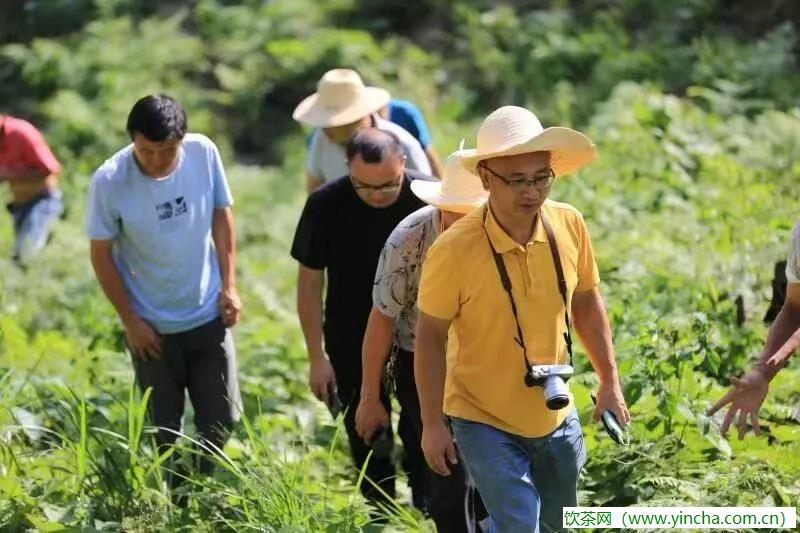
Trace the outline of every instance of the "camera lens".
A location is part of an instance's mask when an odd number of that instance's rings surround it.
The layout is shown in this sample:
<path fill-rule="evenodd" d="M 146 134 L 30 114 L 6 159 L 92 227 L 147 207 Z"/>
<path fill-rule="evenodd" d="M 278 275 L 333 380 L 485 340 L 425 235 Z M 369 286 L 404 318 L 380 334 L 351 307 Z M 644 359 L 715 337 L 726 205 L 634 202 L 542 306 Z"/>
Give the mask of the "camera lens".
<path fill-rule="evenodd" d="M 546 406 L 551 410 L 559 410 L 569 405 L 569 397 L 566 395 L 559 395 L 550 398 L 546 400 Z"/>
<path fill-rule="evenodd" d="M 543 393 L 546 405 L 550 410 L 559 410 L 569 405 L 569 397 L 568 388 L 565 381 L 559 376 L 551 376 L 545 381 Z"/>

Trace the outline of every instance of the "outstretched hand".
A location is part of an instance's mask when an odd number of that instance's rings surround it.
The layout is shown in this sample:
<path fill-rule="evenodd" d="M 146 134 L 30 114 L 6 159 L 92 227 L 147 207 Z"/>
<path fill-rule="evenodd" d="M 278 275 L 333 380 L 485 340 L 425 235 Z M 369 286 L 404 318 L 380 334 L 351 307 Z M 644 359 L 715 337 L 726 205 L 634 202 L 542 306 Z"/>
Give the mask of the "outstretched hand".
<path fill-rule="evenodd" d="M 755 435 L 760 435 L 760 427 L 758 417 L 758 412 L 766 397 L 769 381 L 764 371 L 760 366 L 756 365 L 740 378 L 732 377 L 733 387 L 713 406 L 708 410 L 707 415 L 711 416 L 728 404 L 731 404 L 721 424 L 721 432 L 725 435 L 738 413 L 738 438 L 742 440 L 747 432 L 747 421 L 749 417 Z"/>

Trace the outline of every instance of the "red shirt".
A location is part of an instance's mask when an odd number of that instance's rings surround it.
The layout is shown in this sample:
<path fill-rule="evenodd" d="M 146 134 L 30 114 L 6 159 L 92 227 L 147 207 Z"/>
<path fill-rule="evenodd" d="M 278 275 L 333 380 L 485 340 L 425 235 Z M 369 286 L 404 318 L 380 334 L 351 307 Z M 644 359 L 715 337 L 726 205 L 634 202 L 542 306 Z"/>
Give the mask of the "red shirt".
<path fill-rule="evenodd" d="M 16 172 L 20 171 L 39 170 L 45 175 L 57 174 L 62 167 L 51 151 L 41 133 L 29 122 L 6 115 L 3 122 L 4 135 L 0 139 L 0 168 L 4 167 Z"/>

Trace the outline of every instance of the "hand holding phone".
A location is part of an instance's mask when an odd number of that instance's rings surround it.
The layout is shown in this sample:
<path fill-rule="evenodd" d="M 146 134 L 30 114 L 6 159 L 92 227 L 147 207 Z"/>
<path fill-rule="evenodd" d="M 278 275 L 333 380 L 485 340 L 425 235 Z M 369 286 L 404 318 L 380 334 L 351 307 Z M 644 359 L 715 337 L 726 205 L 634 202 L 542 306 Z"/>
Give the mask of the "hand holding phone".
<path fill-rule="evenodd" d="M 331 415 L 335 420 L 339 414 L 344 411 L 344 406 L 339 398 L 335 380 L 332 380 L 327 382 L 327 400 L 326 404 Z"/>
<path fill-rule="evenodd" d="M 383 458 L 390 457 L 393 449 L 393 440 L 390 426 L 387 424 L 383 424 L 377 428 L 370 441 L 369 445 L 373 452 L 376 458 Z"/>
<path fill-rule="evenodd" d="M 601 420 L 606 432 L 617 444 L 624 445 L 628 445 L 630 441 L 627 436 L 627 432 L 623 430 L 620 426 L 616 416 L 612 411 L 605 409 L 601 416 Z M 596 405 L 597 401 L 595 393 L 592 391 L 590 395 L 594 405 Z"/>

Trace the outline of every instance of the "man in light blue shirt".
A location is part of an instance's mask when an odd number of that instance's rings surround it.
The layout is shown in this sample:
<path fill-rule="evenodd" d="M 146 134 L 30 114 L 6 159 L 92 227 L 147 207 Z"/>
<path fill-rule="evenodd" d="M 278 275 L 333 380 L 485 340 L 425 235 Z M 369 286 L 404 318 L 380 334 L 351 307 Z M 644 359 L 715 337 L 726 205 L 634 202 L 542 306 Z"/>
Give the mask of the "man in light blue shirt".
<path fill-rule="evenodd" d="M 185 394 L 189 394 L 195 413 L 195 424 L 200 438 L 211 450 L 224 444 L 230 427 L 238 418 L 239 398 L 235 352 L 229 327 L 237 323 L 241 309 L 235 281 L 235 244 L 231 195 L 217 148 L 206 136 L 186 132 L 186 115 L 179 103 L 167 95 L 150 95 L 139 100 L 132 109 L 126 126 L 133 142 L 108 159 L 93 175 L 88 200 L 87 234 L 91 240 L 91 258 L 100 286 L 116 310 L 123 325 L 139 385 L 144 390 L 152 387 L 150 409 L 153 423 L 159 428 L 157 439 L 160 445 L 173 443 L 181 426 Z"/>

